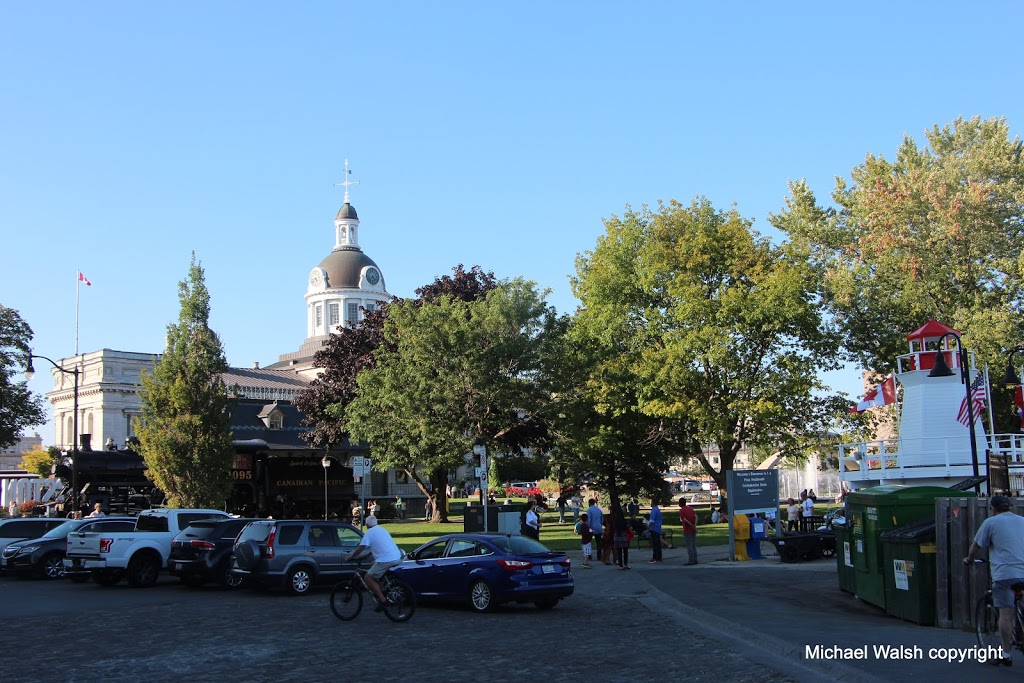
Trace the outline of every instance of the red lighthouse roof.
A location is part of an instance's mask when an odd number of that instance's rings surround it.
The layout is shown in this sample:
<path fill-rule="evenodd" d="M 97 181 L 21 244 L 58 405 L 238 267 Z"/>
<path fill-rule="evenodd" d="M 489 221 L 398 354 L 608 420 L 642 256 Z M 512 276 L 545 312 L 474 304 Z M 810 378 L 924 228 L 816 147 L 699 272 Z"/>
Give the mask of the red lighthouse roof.
<path fill-rule="evenodd" d="M 926 324 L 906 336 L 907 341 L 922 340 L 929 338 L 936 338 L 940 337 L 944 334 L 952 332 L 958 335 L 961 334 L 956 330 L 947 326 L 932 318 Z"/>

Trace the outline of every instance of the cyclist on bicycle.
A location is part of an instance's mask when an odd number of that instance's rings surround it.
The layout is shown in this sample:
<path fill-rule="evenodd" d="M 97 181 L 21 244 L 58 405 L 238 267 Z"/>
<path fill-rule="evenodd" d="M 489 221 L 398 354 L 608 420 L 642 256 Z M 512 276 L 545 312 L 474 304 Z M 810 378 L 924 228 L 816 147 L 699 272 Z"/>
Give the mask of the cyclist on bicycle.
<path fill-rule="evenodd" d="M 369 552 L 374 557 L 374 564 L 370 567 L 365 576 L 365 582 L 378 600 L 377 612 L 381 610 L 381 605 L 388 601 L 382 591 L 379 581 L 390 568 L 401 563 L 402 553 L 387 530 L 377 525 L 377 518 L 373 515 L 366 517 L 365 522 L 367 529 L 356 549 L 346 557 L 346 561 L 351 561 Z"/>
<path fill-rule="evenodd" d="M 995 495 L 990 500 L 990 508 L 993 514 L 983 522 L 964 560 L 964 564 L 971 564 L 983 548 L 988 550 L 992 582 L 993 606 L 998 609 L 999 617 L 998 625 L 1002 642 L 1002 664 L 1012 667 L 1012 633 L 1014 614 L 1015 596 L 1011 586 L 1017 583 L 1024 583 L 1024 518 L 1010 512 L 1013 503 L 1007 496 Z M 992 664 L 998 663 L 992 658 Z"/>

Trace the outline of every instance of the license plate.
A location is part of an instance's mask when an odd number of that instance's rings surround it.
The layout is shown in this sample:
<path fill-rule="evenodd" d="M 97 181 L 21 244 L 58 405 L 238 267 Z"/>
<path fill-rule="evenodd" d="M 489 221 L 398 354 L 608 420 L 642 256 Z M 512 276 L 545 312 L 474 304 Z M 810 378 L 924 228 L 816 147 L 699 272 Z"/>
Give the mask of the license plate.
<path fill-rule="evenodd" d="M 182 566 L 182 563 L 178 562 L 174 562 L 176 563 L 173 563 L 173 569 L 176 571 L 181 570 Z"/>
<path fill-rule="evenodd" d="M 557 573 L 557 567 L 551 564 L 542 565 L 542 573 Z"/>

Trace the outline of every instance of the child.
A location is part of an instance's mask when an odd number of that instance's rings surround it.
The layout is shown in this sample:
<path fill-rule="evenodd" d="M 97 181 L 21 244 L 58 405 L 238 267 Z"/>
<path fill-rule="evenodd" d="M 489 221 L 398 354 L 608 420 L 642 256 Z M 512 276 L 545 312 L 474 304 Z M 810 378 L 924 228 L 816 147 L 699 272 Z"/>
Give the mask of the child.
<path fill-rule="evenodd" d="M 588 521 L 588 516 L 585 512 L 580 517 L 574 528 L 575 533 L 581 536 L 581 548 L 583 556 L 582 568 L 591 568 L 590 562 L 592 555 L 592 545 L 591 547 L 592 533 Z"/>

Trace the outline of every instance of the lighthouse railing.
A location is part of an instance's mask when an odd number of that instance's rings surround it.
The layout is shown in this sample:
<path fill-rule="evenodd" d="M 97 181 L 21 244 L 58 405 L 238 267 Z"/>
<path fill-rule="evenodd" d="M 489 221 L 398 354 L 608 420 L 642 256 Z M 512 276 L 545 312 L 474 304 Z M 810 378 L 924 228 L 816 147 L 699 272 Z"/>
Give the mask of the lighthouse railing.
<path fill-rule="evenodd" d="M 945 437 L 923 437 L 910 439 L 892 438 L 847 443 L 839 445 L 839 476 L 844 481 L 867 481 L 887 479 L 909 479 L 939 476 L 968 476 L 972 467 L 970 450 L 961 439 Z M 1005 456 L 1009 465 L 1010 488 L 1024 496 L 1024 434 L 997 434 L 987 437 L 988 452 Z M 987 456 L 980 454 L 980 464 L 984 467 Z"/>

